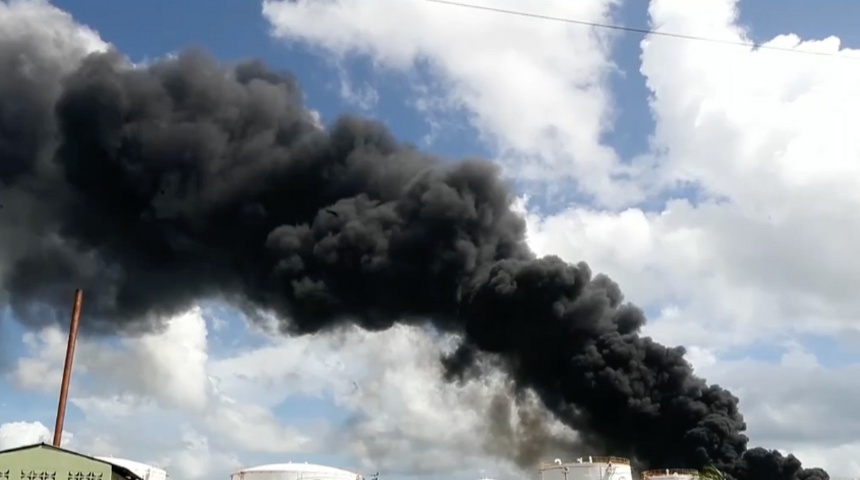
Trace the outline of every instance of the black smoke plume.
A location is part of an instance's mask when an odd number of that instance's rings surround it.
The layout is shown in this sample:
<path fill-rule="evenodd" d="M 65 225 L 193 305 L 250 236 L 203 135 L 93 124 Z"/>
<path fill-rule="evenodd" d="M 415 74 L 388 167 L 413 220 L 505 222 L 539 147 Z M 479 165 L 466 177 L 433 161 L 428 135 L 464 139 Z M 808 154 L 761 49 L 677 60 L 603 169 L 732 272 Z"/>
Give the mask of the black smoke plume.
<path fill-rule="evenodd" d="M 480 160 L 446 162 L 398 142 L 379 122 L 345 116 L 326 129 L 316 126 L 293 79 L 254 62 L 224 68 L 197 50 L 141 68 L 131 68 L 113 53 L 91 55 L 71 73 L 27 62 L 27 45 L 4 45 L 0 54 L 0 202 L 2 298 L 26 324 L 46 321 L 53 310 L 67 311 L 70 292 L 77 286 L 87 291 L 85 328 L 113 332 L 153 328 L 153 318 L 180 311 L 201 298 L 220 297 L 248 309 L 276 311 L 286 334 L 316 333 L 350 322 L 368 329 L 385 329 L 397 322 L 427 322 L 464 337 L 462 348 L 445 362 L 452 376 L 465 374 L 480 355 L 491 354 L 500 359 L 520 390 L 533 389 L 552 412 L 576 431 L 592 451 L 628 456 L 644 467 L 701 467 L 711 462 L 739 480 L 828 479 L 822 470 L 804 470 L 794 457 L 748 447 L 744 421 L 733 394 L 694 376 L 681 347 L 668 348 L 638 333 L 645 321 L 641 310 L 625 302 L 618 286 L 604 275 L 594 275 L 586 264 L 569 264 L 555 257 L 536 258 L 524 243 L 524 221 L 511 210 L 512 195 L 491 163 Z"/>

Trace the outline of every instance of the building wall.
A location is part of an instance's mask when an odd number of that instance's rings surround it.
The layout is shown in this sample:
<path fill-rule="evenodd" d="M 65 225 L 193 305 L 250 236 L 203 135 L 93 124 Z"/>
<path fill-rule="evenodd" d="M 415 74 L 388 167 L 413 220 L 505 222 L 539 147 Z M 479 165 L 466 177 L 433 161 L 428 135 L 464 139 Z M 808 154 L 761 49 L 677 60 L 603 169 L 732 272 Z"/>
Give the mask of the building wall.
<path fill-rule="evenodd" d="M 98 462 L 79 456 L 63 452 L 40 448 L 31 448 L 22 450 L 0 453 L 0 480 L 112 480 L 111 466 Z"/>

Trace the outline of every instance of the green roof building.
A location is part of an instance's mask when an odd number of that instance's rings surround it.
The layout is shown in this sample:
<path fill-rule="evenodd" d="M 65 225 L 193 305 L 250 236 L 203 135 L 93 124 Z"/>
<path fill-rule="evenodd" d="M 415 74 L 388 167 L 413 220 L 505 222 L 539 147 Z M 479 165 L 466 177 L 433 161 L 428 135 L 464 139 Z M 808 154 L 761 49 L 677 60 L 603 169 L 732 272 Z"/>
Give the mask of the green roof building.
<path fill-rule="evenodd" d="M 143 480 L 139 476 L 124 467 L 85 455 L 42 443 L 6 450 L 0 452 L 0 480 Z"/>

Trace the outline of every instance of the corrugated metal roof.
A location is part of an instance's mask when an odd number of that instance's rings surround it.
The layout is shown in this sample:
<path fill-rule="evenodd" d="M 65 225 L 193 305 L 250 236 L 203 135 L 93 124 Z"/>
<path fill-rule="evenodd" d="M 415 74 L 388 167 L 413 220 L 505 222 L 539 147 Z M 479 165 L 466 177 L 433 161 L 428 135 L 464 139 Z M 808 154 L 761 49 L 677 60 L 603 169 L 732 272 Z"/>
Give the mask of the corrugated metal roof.
<path fill-rule="evenodd" d="M 44 443 L 39 443 L 37 444 L 28 445 L 0 451 L 0 454 L 15 452 L 20 451 L 37 448 L 45 449 L 72 455 L 88 459 L 95 462 L 110 465 L 113 472 L 118 474 L 129 480 L 143 480 L 142 478 L 127 468 L 119 465 L 90 456 Z"/>

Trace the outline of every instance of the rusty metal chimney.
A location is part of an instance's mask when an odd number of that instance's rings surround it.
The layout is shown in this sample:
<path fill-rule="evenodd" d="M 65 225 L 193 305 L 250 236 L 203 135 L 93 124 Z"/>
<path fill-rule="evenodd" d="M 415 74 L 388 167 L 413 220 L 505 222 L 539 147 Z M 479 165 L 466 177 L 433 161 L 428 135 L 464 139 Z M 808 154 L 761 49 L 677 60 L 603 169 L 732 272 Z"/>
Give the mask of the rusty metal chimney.
<path fill-rule="evenodd" d="M 75 349 L 81 310 L 82 298 L 82 290 L 76 289 L 75 294 L 67 347 L 59 399 L 53 439 L 53 447 L 60 447 L 64 422 L 68 392 Z"/>

